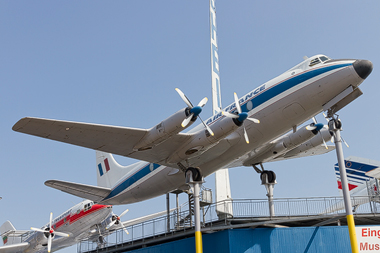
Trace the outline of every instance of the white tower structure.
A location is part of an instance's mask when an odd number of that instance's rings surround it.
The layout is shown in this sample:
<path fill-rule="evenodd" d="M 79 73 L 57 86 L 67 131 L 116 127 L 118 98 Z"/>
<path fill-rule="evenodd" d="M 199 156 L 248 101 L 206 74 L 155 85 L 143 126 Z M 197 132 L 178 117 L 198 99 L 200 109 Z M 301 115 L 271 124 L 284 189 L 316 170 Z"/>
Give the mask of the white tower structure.
<path fill-rule="evenodd" d="M 220 82 L 219 61 L 217 38 L 216 11 L 215 0 L 210 0 L 210 27 L 211 61 L 212 92 L 213 112 L 214 115 L 218 113 L 222 109 L 221 98 Z M 215 172 L 215 190 L 216 202 L 221 204 L 216 205 L 216 211 L 219 218 L 222 219 L 226 217 L 233 217 L 232 202 L 229 175 L 228 168 L 223 168 Z"/>

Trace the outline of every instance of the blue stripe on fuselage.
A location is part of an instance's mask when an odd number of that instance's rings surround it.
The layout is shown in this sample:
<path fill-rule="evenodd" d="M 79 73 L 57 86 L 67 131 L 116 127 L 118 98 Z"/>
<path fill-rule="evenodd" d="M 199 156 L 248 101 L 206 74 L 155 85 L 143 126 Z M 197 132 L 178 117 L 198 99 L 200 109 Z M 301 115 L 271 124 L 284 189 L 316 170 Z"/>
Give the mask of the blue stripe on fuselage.
<path fill-rule="evenodd" d="M 346 64 L 341 64 L 319 68 L 317 69 L 311 70 L 302 74 L 295 76 L 289 79 L 267 88 L 257 95 L 252 97 L 252 93 L 255 93 L 255 90 L 250 93 L 246 95 L 242 99 L 238 100 L 242 103 L 241 108 L 243 112 L 248 112 L 247 106 L 247 102 L 252 101 L 253 105 L 251 110 L 255 108 L 295 86 L 299 84 L 317 76 L 336 69 L 346 67 L 352 65 L 352 63 L 344 63 Z M 225 116 L 218 114 L 207 120 L 208 125 Z M 236 109 L 233 103 L 224 109 L 225 110 L 233 113 Z"/>
<path fill-rule="evenodd" d="M 106 200 L 116 196 L 122 192 L 130 186 L 139 180 L 148 175 L 148 174 L 156 169 L 162 165 L 156 164 L 147 164 L 147 165 L 128 178 L 126 179 L 111 191 L 111 193 L 103 200 Z M 151 165 L 153 165 L 153 169 L 150 168 Z"/>

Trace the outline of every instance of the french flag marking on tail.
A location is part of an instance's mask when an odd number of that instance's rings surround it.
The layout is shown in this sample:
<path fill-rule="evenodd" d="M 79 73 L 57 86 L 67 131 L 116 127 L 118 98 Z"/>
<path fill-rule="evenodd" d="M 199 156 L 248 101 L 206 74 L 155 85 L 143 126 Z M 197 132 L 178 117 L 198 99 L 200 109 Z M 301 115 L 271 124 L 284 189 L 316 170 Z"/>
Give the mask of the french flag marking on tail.
<path fill-rule="evenodd" d="M 364 185 L 368 181 L 374 177 L 369 175 L 371 174 L 368 172 L 372 172 L 376 170 L 379 166 L 372 164 L 368 161 L 362 158 L 354 157 L 348 157 L 345 161 L 346 172 L 347 174 L 348 186 L 350 191 L 360 186 Z M 335 167 L 335 172 L 338 184 L 338 188 L 341 190 L 342 189 L 342 185 L 341 181 L 339 167 L 337 162 L 334 167 Z"/>
<path fill-rule="evenodd" d="M 109 170 L 110 172 L 110 167 L 109 165 L 108 158 L 105 158 L 104 161 L 105 168 L 106 170 L 106 174 Z M 102 163 L 99 163 L 98 166 L 100 176 L 103 176 L 104 175 L 103 166 L 102 168 Z"/>

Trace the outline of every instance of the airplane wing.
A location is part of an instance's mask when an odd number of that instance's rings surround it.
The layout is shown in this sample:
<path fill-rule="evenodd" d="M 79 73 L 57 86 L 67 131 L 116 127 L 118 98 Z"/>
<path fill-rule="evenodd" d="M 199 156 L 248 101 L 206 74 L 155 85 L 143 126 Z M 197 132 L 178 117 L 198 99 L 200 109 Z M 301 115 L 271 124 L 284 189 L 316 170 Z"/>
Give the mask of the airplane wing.
<path fill-rule="evenodd" d="M 0 253 L 9 253 L 22 252 L 28 248 L 30 244 L 26 242 L 22 243 L 14 244 L 4 246 L 0 246 Z"/>
<path fill-rule="evenodd" d="M 286 154 L 282 157 L 277 157 L 273 159 L 273 161 L 277 161 L 290 159 L 311 156 L 324 154 L 329 152 L 335 150 L 335 145 L 327 145 L 328 149 L 323 145 L 319 145 L 319 146 L 314 147 L 307 150 L 306 151 L 295 154 L 288 154 L 291 152 L 285 153 Z"/>
<path fill-rule="evenodd" d="M 49 180 L 45 182 L 45 185 L 62 191 L 79 197 L 91 200 L 95 202 L 99 202 L 105 198 L 110 194 L 111 190 L 112 189 L 102 187 L 94 186 L 63 181 L 57 180 Z"/>
<path fill-rule="evenodd" d="M 14 131 L 71 144 L 115 154 L 159 164 L 165 165 L 165 160 L 187 140 L 192 135 L 179 133 L 173 136 L 168 140 L 149 150 L 141 151 L 136 151 L 132 149 L 144 136 L 148 130 L 144 129 L 94 124 L 46 119 L 25 117 L 18 121 L 12 128 Z"/>
<path fill-rule="evenodd" d="M 231 168 L 243 166 L 250 166 L 251 164 L 255 164 L 271 162 L 279 161 L 297 158 L 324 154 L 329 152 L 335 150 L 335 146 L 333 145 L 327 145 L 328 149 L 323 145 L 319 145 L 315 147 L 313 147 L 303 152 L 296 153 L 288 152 L 280 156 L 272 158 L 259 160 L 261 159 L 256 159 L 255 156 L 251 156 L 249 155 L 245 156 L 238 160 L 228 165 L 228 168 Z"/>

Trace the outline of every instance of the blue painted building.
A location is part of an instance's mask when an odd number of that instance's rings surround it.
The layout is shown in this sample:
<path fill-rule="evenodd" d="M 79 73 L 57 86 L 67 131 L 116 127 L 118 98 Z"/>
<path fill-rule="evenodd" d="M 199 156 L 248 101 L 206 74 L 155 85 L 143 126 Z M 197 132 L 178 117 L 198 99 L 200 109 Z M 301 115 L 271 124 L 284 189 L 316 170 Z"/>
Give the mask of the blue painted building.
<path fill-rule="evenodd" d="M 284 252 L 289 253 L 314 253 L 327 252 L 336 253 L 340 252 L 344 253 L 351 252 L 350 240 L 347 226 L 329 226 L 327 227 L 301 227 L 279 228 L 231 229 L 221 231 L 209 234 L 203 234 L 203 251 L 206 253 L 210 252 L 225 253 L 240 253 L 244 252 L 255 253 Z M 187 253 L 195 253 L 195 239 L 192 237 L 136 250 L 127 252 L 140 253 L 159 253 L 163 252 L 168 253 L 176 252 Z"/>

